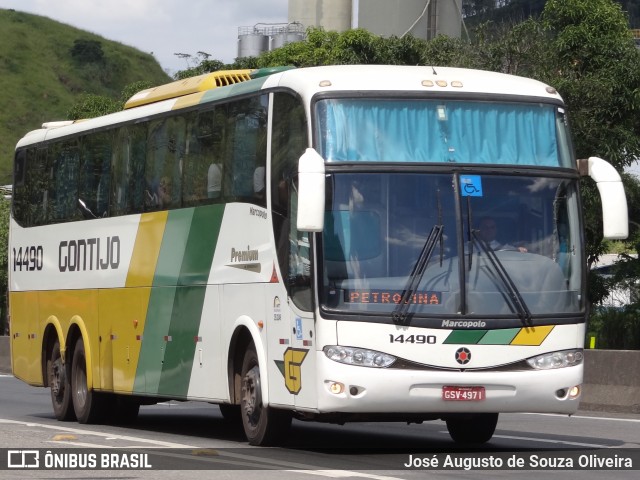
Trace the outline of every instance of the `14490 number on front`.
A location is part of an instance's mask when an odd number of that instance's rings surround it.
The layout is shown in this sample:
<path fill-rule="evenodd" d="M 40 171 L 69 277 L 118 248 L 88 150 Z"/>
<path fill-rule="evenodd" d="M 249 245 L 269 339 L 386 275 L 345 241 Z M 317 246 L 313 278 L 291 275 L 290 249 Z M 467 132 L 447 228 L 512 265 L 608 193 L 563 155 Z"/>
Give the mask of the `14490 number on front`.
<path fill-rule="evenodd" d="M 389 334 L 389 339 L 390 343 L 401 343 L 432 344 L 436 344 L 436 335 L 425 335 L 421 334 L 415 335 L 407 335 L 401 334 L 399 335 Z"/>

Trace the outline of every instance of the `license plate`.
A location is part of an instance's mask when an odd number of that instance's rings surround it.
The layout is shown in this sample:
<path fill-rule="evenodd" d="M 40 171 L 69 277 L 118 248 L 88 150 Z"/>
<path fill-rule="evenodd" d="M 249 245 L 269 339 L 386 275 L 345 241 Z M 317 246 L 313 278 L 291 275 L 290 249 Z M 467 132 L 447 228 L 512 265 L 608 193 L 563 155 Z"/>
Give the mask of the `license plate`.
<path fill-rule="evenodd" d="M 485 400 L 486 396 L 485 391 L 485 387 L 479 386 L 465 387 L 467 386 L 443 386 L 442 393 L 442 398 L 446 401 L 480 401 Z"/>

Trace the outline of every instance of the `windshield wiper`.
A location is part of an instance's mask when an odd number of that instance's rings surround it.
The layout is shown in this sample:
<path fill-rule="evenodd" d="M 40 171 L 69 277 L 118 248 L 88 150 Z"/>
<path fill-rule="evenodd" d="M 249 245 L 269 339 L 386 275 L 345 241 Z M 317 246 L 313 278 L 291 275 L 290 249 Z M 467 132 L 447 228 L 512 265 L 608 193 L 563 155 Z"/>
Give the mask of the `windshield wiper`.
<path fill-rule="evenodd" d="M 517 313 L 524 326 L 532 325 L 532 315 L 519 291 L 493 249 L 483 240 L 479 236 L 477 230 L 473 229 L 471 233 L 474 241 L 477 242 L 481 249 L 487 256 L 495 272 L 505 287 L 508 295 L 508 303 L 514 313 Z"/>
<path fill-rule="evenodd" d="M 406 324 L 408 320 L 408 312 L 411 299 L 417 290 L 422 279 L 427 266 L 433 254 L 437 242 L 440 241 L 441 253 L 442 249 L 443 224 L 433 226 L 416 262 L 409 277 L 408 281 L 404 288 L 400 302 L 396 307 L 392 313 L 392 319 L 395 324 Z"/>

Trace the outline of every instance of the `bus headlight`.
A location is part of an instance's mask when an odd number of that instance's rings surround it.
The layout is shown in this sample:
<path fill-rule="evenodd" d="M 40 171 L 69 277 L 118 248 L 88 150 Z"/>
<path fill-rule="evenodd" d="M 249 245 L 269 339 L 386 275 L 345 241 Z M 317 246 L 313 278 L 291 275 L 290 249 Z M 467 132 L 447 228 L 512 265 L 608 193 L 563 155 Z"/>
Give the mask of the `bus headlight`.
<path fill-rule="evenodd" d="M 333 361 L 350 365 L 384 368 L 392 365 L 395 361 L 397 357 L 380 352 L 372 350 L 349 347 L 337 346 L 325 346 L 323 350 L 326 356 Z"/>
<path fill-rule="evenodd" d="M 579 365 L 583 362 L 584 356 L 582 349 L 576 349 L 553 352 L 540 355 L 527 359 L 528 364 L 533 368 L 539 370 L 543 370 L 568 367 Z"/>

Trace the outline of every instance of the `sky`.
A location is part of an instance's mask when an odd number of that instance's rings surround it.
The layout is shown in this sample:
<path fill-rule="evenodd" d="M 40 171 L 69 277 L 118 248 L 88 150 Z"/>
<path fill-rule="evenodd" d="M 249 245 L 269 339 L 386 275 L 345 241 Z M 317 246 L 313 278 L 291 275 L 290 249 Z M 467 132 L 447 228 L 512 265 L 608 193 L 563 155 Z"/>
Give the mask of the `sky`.
<path fill-rule="evenodd" d="M 43 16 L 99 35 L 109 40 L 114 40 L 153 55 L 165 71 L 171 75 L 192 66 L 198 51 L 209 53 L 211 58 L 230 64 L 237 55 L 238 27 L 252 26 L 258 23 L 287 23 L 288 0 L 0 0 L 0 8 L 18 10 Z M 175 53 L 192 54 L 191 65 L 188 59 L 177 57 Z"/>

